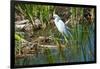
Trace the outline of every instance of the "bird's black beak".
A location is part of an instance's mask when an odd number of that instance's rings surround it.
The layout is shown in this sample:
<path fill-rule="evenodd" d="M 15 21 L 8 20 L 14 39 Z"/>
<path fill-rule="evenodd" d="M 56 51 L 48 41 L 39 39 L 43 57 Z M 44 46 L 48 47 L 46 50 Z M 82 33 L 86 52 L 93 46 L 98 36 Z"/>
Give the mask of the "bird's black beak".
<path fill-rule="evenodd" d="M 54 20 L 53 14 L 52 13 L 50 19 L 53 20 Z"/>
<path fill-rule="evenodd" d="M 52 15 L 51 20 L 54 20 L 54 17 Z"/>
<path fill-rule="evenodd" d="M 54 19 L 53 14 L 51 14 L 49 18 L 50 18 L 50 24 L 53 25 L 54 25 L 54 21 L 55 17 Z"/>

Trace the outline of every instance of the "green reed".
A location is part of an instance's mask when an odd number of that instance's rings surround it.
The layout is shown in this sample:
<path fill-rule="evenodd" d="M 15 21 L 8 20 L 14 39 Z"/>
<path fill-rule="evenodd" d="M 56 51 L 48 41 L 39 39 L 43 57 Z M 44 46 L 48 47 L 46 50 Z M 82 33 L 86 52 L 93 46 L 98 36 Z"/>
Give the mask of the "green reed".
<path fill-rule="evenodd" d="M 43 53 L 45 58 L 46 58 L 47 63 L 56 63 L 57 58 L 59 58 L 60 61 L 64 63 L 65 62 L 73 62 L 88 61 L 90 60 L 91 61 L 92 59 L 87 60 L 89 59 L 87 58 L 93 57 L 94 53 L 93 55 L 92 50 L 91 44 L 92 45 L 91 41 L 91 37 L 90 36 L 95 32 L 92 32 L 92 34 L 90 34 L 91 31 L 89 28 L 88 22 L 87 22 L 83 20 L 80 21 L 80 18 L 83 17 L 83 9 L 85 8 L 81 8 L 71 7 L 70 11 L 72 14 L 70 18 L 71 20 L 70 25 L 71 23 L 71 27 L 70 27 L 72 35 L 72 36 L 71 40 L 70 37 L 67 38 L 64 36 L 63 41 L 61 37 L 63 36 L 57 29 L 58 28 L 50 27 L 49 21 L 50 17 L 50 16 L 53 12 L 54 8 L 54 6 L 38 5 L 29 4 L 31 5 L 27 4 L 19 4 L 15 6 L 16 10 L 17 11 L 18 11 L 22 14 L 23 14 L 25 18 L 29 19 L 30 23 L 34 24 L 34 21 L 35 17 L 41 18 L 40 19 L 42 23 L 42 25 L 46 24 L 46 31 L 44 30 L 40 30 L 39 34 L 38 35 L 50 36 L 52 35 L 54 42 L 54 43 L 57 47 L 57 51 L 58 53 L 55 58 L 53 54 L 49 48 L 45 48 Z M 90 52 L 92 54 L 87 54 Z M 88 43 L 89 41 L 89 45 L 88 47 Z M 66 47 L 62 47 L 62 45 L 64 46 Z M 40 63 L 38 62 L 37 62 L 38 64 Z M 33 63 L 34 65 L 34 62 Z"/>

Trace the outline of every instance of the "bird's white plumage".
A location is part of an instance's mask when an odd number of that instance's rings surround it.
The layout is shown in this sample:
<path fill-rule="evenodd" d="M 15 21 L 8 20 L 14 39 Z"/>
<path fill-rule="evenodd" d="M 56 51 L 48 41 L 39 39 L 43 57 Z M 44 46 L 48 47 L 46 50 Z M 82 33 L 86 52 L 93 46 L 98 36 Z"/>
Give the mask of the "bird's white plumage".
<path fill-rule="evenodd" d="M 59 32 L 64 33 L 66 27 L 65 26 L 65 25 L 62 20 L 57 20 L 59 21 L 55 20 L 55 24 L 57 27 L 59 31 Z"/>
<path fill-rule="evenodd" d="M 68 37 L 71 36 L 71 32 L 70 34 L 69 30 L 68 26 L 67 28 L 65 24 L 57 14 L 55 14 L 53 15 L 55 24 L 59 32 L 62 32 L 60 33 L 68 35 Z"/>

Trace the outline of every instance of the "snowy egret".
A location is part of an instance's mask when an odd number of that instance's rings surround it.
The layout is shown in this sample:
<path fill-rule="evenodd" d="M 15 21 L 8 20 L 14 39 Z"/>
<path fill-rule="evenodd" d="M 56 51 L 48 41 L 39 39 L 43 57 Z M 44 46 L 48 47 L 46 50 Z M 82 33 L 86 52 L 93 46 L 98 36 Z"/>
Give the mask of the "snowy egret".
<path fill-rule="evenodd" d="M 59 32 L 68 37 L 71 37 L 72 39 L 72 36 L 70 32 L 70 28 L 69 30 L 68 26 L 65 25 L 65 24 L 57 14 L 53 14 L 54 22 Z"/>

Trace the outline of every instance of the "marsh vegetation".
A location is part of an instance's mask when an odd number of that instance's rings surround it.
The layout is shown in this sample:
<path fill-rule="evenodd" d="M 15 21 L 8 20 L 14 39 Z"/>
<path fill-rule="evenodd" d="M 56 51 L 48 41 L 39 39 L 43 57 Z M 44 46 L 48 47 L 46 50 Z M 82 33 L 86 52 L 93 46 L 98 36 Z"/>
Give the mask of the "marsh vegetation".
<path fill-rule="evenodd" d="M 95 19 L 94 8 L 73 7 L 63 6 L 44 5 L 28 4 L 18 3 L 20 4 L 16 4 L 15 9 L 15 65 L 28 65 L 45 64 L 62 63 L 77 62 L 81 62 L 94 61 L 95 58 L 94 57 L 95 53 L 94 52 L 95 44 L 94 46 L 95 34 Z M 63 37 L 62 35 L 57 29 L 52 19 L 52 15 L 54 12 L 60 16 L 61 18 L 70 29 L 73 37 L 70 41 L 70 36 L 68 39 Z"/>

